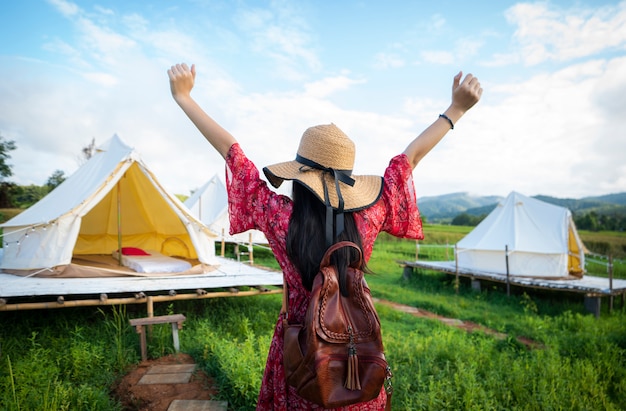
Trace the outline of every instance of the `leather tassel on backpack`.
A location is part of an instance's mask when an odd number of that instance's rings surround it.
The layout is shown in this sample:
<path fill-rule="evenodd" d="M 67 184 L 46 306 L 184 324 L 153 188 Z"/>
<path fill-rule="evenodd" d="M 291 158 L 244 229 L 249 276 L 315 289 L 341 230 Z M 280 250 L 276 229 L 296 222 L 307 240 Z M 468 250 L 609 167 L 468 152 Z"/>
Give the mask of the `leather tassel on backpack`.
<path fill-rule="evenodd" d="M 344 387 L 350 390 L 361 390 L 361 387 L 359 375 L 358 358 L 351 326 L 348 327 L 348 332 L 350 335 L 350 342 L 348 348 L 348 353 L 347 374 L 346 381 Z"/>

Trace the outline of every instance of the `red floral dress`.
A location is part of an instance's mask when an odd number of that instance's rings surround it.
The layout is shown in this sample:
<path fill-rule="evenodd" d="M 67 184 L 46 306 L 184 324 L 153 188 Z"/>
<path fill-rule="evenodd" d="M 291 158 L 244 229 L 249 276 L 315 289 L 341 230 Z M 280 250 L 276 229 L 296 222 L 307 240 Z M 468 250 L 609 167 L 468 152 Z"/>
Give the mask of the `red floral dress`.
<path fill-rule="evenodd" d="M 274 193 L 260 177 L 258 169 L 245 155 L 238 144 L 234 144 L 229 150 L 226 160 L 226 176 L 231 235 L 251 229 L 258 229 L 264 233 L 288 283 L 289 291 L 289 313 L 295 322 L 303 321 L 310 293 L 303 287 L 298 272 L 287 256 L 286 240 L 292 205 L 291 198 Z M 385 231 L 395 236 L 416 239 L 423 239 L 422 224 L 417 206 L 412 177 L 412 169 L 405 155 L 398 155 L 391 160 L 384 176 L 384 186 L 381 198 L 373 206 L 355 213 L 355 220 L 363 241 L 364 258 L 368 261 L 371 255 L 374 242 L 379 232 Z M 268 355 L 256 410 L 322 410 L 320 406 L 299 397 L 291 386 L 287 393 L 283 367 L 283 322 L 279 319 L 276 324 Z M 376 400 L 341 408 L 339 410 L 383 410 L 386 403 L 386 393 L 383 388 Z"/>

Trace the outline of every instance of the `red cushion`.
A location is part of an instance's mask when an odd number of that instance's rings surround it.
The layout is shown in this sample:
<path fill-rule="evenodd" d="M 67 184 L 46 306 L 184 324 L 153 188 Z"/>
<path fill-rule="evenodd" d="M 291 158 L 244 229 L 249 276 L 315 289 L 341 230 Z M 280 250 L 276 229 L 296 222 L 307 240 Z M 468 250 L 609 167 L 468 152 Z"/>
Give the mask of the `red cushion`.
<path fill-rule="evenodd" d="M 125 255 L 150 255 L 150 254 L 139 248 L 133 247 L 122 247 L 122 254 Z"/>

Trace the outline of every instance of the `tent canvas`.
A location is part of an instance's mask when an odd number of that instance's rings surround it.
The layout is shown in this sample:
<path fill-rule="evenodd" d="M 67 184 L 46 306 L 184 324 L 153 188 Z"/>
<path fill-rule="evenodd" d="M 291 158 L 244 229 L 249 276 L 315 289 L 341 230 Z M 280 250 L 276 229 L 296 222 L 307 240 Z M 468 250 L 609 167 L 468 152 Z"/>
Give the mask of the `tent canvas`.
<path fill-rule="evenodd" d="M 243 233 L 233 235 L 229 233 L 230 227 L 228 208 L 228 200 L 226 187 L 219 178 L 218 175 L 214 175 L 211 179 L 193 193 L 184 203 L 193 215 L 205 224 L 213 233 L 222 238 L 227 242 L 245 244 L 267 244 L 268 242 L 264 234 L 258 230 L 249 230 Z"/>
<path fill-rule="evenodd" d="M 547 278 L 582 277 L 584 270 L 584 246 L 578 235 L 570 211 L 566 208 L 550 204 L 512 191 L 481 223 L 457 244 L 457 264 L 464 269 L 507 274 L 507 256 L 505 251 L 508 247 L 508 271 L 510 275 Z"/>
<path fill-rule="evenodd" d="M 70 265 L 73 257 L 84 255 L 111 255 L 113 251 L 130 246 L 148 250 L 155 250 L 165 255 L 194 259 L 205 265 L 216 264 L 214 236 L 200 221 L 193 217 L 180 200 L 166 190 L 147 167 L 134 149 L 127 145 L 115 134 L 111 139 L 98 148 L 95 154 L 73 174 L 41 200 L 17 216 L 1 225 L 4 232 L 4 250 L 0 267 L 6 272 L 24 270 L 34 270 Z"/>

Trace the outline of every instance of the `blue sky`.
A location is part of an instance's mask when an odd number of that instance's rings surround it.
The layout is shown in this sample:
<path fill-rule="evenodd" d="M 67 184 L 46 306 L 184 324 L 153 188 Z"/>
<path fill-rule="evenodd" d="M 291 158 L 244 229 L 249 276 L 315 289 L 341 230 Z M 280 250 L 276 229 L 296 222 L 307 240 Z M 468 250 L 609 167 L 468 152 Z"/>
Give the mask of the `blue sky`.
<path fill-rule="evenodd" d="M 24 0 L 0 4 L 0 135 L 18 145 L 11 155 L 15 183 L 41 185 L 59 168 L 68 176 L 80 166 L 80 150 L 94 139 L 100 145 L 116 133 L 136 150 L 170 192 L 187 195 L 217 173 L 224 173 L 224 164 L 171 99 L 166 70 L 177 62 L 196 63 L 198 74 L 193 95 L 208 113 L 235 135 L 257 167 L 293 158 L 302 132 L 311 125 L 334 122 L 357 143 L 356 174 L 381 174 L 388 162 L 449 105 L 452 77 L 460 70 L 478 76 L 484 89 L 483 98 L 413 171 L 418 198 L 461 191 L 479 195 L 505 195 L 514 190 L 527 195 L 542 194 L 575 198 L 626 191 L 626 2 L 589 0 L 532 2 L 284 1 L 106 1 Z"/>

